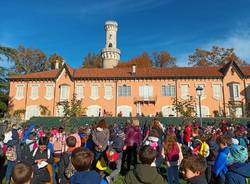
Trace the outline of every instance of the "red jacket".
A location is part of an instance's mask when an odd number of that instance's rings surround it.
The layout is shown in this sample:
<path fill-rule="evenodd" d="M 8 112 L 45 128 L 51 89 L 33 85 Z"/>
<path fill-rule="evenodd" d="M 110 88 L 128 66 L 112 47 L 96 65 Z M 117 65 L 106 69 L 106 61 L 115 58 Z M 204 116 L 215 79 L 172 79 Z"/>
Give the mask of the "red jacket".
<path fill-rule="evenodd" d="M 186 127 L 184 131 L 184 142 L 187 143 L 191 141 L 191 139 L 192 127 L 190 126 L 186 126 Z"/>

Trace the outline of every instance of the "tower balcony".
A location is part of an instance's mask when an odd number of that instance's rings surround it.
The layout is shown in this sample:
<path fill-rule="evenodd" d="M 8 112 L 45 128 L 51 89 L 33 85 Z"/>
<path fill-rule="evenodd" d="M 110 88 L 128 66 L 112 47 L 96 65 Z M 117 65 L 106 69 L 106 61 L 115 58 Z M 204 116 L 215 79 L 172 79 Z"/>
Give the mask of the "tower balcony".
<path fill-rule="evenodd" d="M 134 103 L 140 102 L 141 103 L 156 103 L 157 99 L 157 96 L 147 96 L 149 97 L 143 96 L 136 96 L 138 97 L 134 97 Z"/>

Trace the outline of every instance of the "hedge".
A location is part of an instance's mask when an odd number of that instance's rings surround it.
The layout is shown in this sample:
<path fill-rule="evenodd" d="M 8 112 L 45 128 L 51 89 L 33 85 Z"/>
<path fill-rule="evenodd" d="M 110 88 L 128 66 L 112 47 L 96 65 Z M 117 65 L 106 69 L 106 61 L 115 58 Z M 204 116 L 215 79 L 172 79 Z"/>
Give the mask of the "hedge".
<path fill-rule="evenodd" d="M 57 127 L 62 126 L 62 118 L 60 117 L 33 117 L 26 123 L 31 124 L 33 124 L 39 126 L 48 127 Z M 74 117 L 69 120 L 69 123 L 72 128 L 74 127 L 78 127 L 82 125 L 88 124 L 92 124 L 98 122 L 103 117 Z M 204 126 L 209 125 L 218 125 L 220 121 L 225 119 L 226 120 L 230 122 L 234 121 L 234 122 L 242 124 L 246 124 L 250 119 L 248 118 L 239 118 L 235 119 L 227 118 L 219 117 L 221 118 L 202 118 L 202 122 Z M 198 122 L 199 124 L 200 120 L 199 118 L 191 120 L 187 120 L 181 117 L 160 117 L 156 119 L 159 119 L 161 123 L 166 125 L 169 124 L 177 124 L 181 125 L 188 121 Z M 106 122 L 109 124 L 118 123 L 123 124 L 127 122 L 127 121 L 132 119 L 128 117 L 105 117 Z M 139 120 L 141 124 L 152 121 L 155 117 L 138 117 Z"/>

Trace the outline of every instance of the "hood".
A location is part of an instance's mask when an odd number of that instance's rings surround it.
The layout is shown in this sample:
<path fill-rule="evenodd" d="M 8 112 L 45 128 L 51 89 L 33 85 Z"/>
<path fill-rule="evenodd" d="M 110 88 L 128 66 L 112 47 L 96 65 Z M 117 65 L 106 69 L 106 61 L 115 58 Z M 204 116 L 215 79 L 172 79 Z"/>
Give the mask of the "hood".
<path fill-rule="evenodd" d="M 29 137 L 29 135 L 31 132 L 35 127 L 35 125 L 30 125 L 30 126 L 24 133 L 24 141 L 26 141 Z"/>
<path fill-rule="evenodd" d="M 100 184 L 101 182 L 101 177 L 97 172 L 93 171 L 84 171 L 80 172 L 76 172 L 71 178 L 71 183 L 74 184 Z"/>
<path fill-rule="evenodd" d="M 137 179 L 143 183 L 154 183 L 155 180 L 156 182 L 156 179 L 159 175 L 156 169 L 156 167 L 153 167 L 148 165 L 138 164 L 136 167 L 135 171 L 134 169 L 134 173 Z"/>
<path fill-rule="evenodd" d="M 245 177 L 250 178 L 250 163 L 236 163 L 238 164 L 233 164 L 233 166 L 231 166 L 231 170 L 236 173 Z"/>
<path fill-rule="evenodd" d="M 206 178 L 205 175 L 200 175 L 202 176 L 197 176 L 189 179 L 187 180 L 193 184 L 207 184 Z"/>

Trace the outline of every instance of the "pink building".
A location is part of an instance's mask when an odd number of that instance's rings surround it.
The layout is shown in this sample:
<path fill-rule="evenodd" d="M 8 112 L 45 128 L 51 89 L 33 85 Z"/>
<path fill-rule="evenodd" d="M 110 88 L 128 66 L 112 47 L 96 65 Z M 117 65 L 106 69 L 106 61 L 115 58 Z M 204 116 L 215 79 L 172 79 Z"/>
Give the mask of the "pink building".
<path fill-rule="evenodd" d="M 73 69 L 65 63 L 62 68 L 54 70 L 14 76 L 10 77 L 10 95 L 11 100 L 10 109 L 13 112 L 17 110 L 25 110 L 25 119 L 29 119 L 33 116 L 39 116 L 41 111 L 40 105 L 46 106 L 52 116 L 62 116 L 63 112 L 61 107 L 57 106 L 57 102 L 65 100 L 71 100 L 75 92 L 77 98 L 82 100 L 83 107 L 87 108 L 86 113 L 87 116 L 97 116 L 105 110 L 115 116 L 120 112 L 125 116 L 136 116 L 137 114 L 154 115 L 158 112 L 162 112 L 164 117 L 173 116 L 178 116 L 173 109 L 173 98 L 183 99 L 187 99 L 191 96 L 197 99 L 196 88 L 200 85 L 203 89 L 201 100 L 202 117 L 213 117 L 215 112 L 224 113 L 229 117 L 231 114 L 230 103 L 237 107 L 235 112 L 238 117 L 246 116 L 245 106 L 250 98 L 250 91 L 248 87 L 250 83 L 250 66 L 240 67 L 232 61 L 223 67 L 190 68 L 192 67 L 180 68 L 122 68 L 100 69 Z"/>

